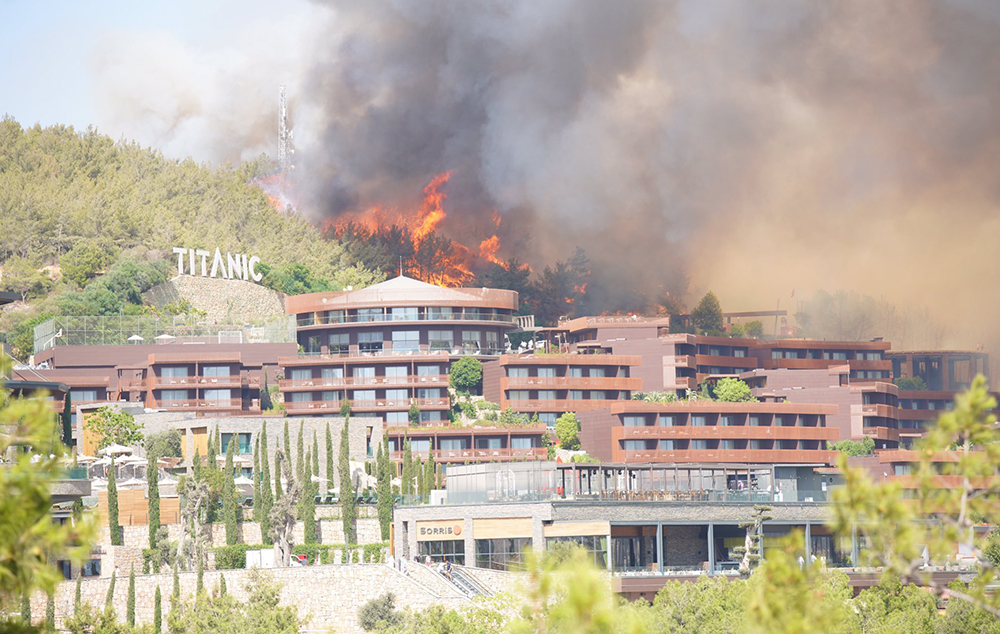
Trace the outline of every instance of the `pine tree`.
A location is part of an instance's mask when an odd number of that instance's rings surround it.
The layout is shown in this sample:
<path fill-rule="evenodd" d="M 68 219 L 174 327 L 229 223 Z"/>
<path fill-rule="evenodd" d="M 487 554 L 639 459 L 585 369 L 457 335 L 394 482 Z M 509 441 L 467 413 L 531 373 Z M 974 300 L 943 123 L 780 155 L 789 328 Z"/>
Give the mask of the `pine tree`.
<path fill-rule="evenodd" d="M 129 626 L 134 628 L 135 624 L 135 583 L 134 564 L 130 570 L 127 600 L 127 612 L 126 619 Z"/>
<path fill-rule="evenodd" d="M 236 498 L 234 475 L 235 433 L 231 437 L 227 448 L 222 491 L 223 513 L 227 545 L 235 545 L 238 541 Z"/>
<path fill-rule="evenodd" d="M 314 492 L 315 488 L 311 477 L 308 473 L 308 467 L 303 475 L 303 492 L 299 506 L 299 518 L 303 523 L 303 543 L 308 544 L 313 544 L 317 542 L 316 531 L 315 504 Z M 311 457 L 309 452 L 307 452 L 305 458 L 307 465 Z"/>
<path fill-rule="evenodd" d="M 160 501 L 158 480 L 159 472 L 157 461 L 159 457 L 151 452 L 148 457 L 147 474 L 148 504 L 149 542 L 149 548 L 154 550 L 157 546 L 157 533 L 161 525 L 160 514 Z"/>
<path fill-rule="evenodd" d="M 223 596 L 227 594 L 227 587 L 224 575 L 220 574 L 219 587 L 219 596 Z"/>
<path fill-rule="evenodd" d="M 161 634 L 162 624 L 162 604 L 161 591 L 159 586 L 157 586 L 155 591 L 154 602 L 153 629 L 154 634 Z"/>
<path fill-rule="evenodd" d="M 108 615 L 113 612 L 113 605 L 114 593 L 116 582 L 116 572 L 113 571 L 111 577 L 106 595 L 105 606 L 105 614 Z"/>
<path fill-rule="evenodd" d="M 343 531 L 346 543 L 350 545 L 355 543 L 355 506 L 356 502 L 353 489 L 349 458 L 350 418 L 349 414 L 345 418 L 341 435 L 339 451 L 340 491 L 342 513 Z"/>
<path fill-rule="evenodd" d="M 296 477 L 299 479 L 304 491 L 306 483 L 306 478 L 304 476 L 308 469 L 303 462 L 304 458 L 304 442 L 303 438 L 304 434 L 304 421 L 300 421 L 300 428 L 298 432 L 296 454 L 295 471 Z"/>
<path fill-rule="evenodd" d="M 68 448 L 72 448 L 73 442 L 71 391 L 67 391 L 64 403 L 64 409 L 62 415 L 62 443 Z"/>
<path fill-rule="evenodd" d="M 122 536 L 119 524 L 119 511 L 117 489 L 115 471 L 114 457 L 112 454 L 109 470 L 109 476 L 107 488 L 108 520 L 111 544 L 118 546 L 123 545 Z"/>
<path fill-rule="evenodd" d="M 78 616 L 81 604 L 82 577 L 82 576 L 78 576 L 75 590 L 74 605 L 74 616 Z"/>
<path fill-rule="evenodd" d="M 260 527 L 262 539 L 262 543 L 269 545 L 273 542 L 270 536 L 271 524 L 269 515 L 273 502 L 273 492 L 271 488 L 271 483 L 267 431 L 267 424 L 264 420 L 260 439 L 261 449 L 260 453 L 262 466 L 261 493 L 261 510 Z"/>
<path fill-rule="evenodd" d="M 332 435 L 329 420 L 326 426 L 326 485 L 325 489 L 327 492 L 334 487 L 334 482 L 335 472 L 334 468 L 333 447 Z"/>
<path fill-rule="evenodd" d="M 315 428 L 314 433 L 312 455 L 312 475 L 319 477 L 319 453 L 318 438 Z"/>
<path fill-rule="evenodd" d="M 380 525 L 381 539 L 386 542 L 390 536 L 390 529 L 392 508 L 391 491 L 391 478 L 390 471 L 391 459 L 388 452 L 388 447 L 386 443 L 381 443 L 377 455 L 377 508 Z"/>
<path fill-rule="evenodd" d="M 252 477 L 253 483 L 253 520 L 260 523 L 261 517 L 261 498 L 260 475 L 260 464 L 259 460 L 260 438 L 258 434 L 254 444 Z"/>

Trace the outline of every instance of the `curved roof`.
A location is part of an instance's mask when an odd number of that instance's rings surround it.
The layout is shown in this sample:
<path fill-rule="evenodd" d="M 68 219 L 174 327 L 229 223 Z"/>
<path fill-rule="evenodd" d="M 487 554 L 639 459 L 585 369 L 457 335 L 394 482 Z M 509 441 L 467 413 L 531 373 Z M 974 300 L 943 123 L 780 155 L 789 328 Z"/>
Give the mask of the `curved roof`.
<path fill-rule="evenodd" d="M 445 288 L 404 276 L 399 276 L 384 282 L 362 289 L 345 291 L 307 294 L 287 297 L 285 301 L 286 312 L 290 314 L 314 311 L 385 306 L 464 306 L 518 310 L 518 294 L 514 291 L 485 288 Z"/>

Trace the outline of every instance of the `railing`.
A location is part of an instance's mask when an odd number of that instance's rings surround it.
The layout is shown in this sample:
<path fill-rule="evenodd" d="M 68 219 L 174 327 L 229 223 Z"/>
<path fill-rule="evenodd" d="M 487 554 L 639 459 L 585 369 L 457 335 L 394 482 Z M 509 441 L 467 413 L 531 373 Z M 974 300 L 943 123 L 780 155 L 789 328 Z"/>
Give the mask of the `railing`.
<path fill-rule="evenodd" d="M 762 489 L 745 490 L 725 489 L 679 489 L 675 490 L 657 489 L 617 489 L 588 492 L 562 492 L 557 488 L 545 487 L 502 492 L 494 490 L 478 490 L 446 493 L 446 503 L 450 505 L 481 504 L 507 504 L 515 502 L 539 502 L 582 503 L 605 502 L 676 504 L 824 504 L 830 501 L 830 490 L 799 490 L 777 491 Z M 429 504 L 429 496 L 405 495 L 400 497 L 399 506 L 412 506 Z"/>
<path fill-rule="evenodd" d="M 523 389 L 542 388 L 568 390 L 588 390 L 592 389 L 609 390 L 640 390 L 642 384 L 640 378 L 622 377 L 578 377 L 562 376 L 560 377 L 506 377 L 506 385 L 501 389 Z"/>
<path fill-rule="evenodd" d="M 419 314 L 415 316 L 411 315 L 394 315 L 390 314 L 361 316 L 355 315 L 331 316 L 319 314 L 315 316 L 303 317 L 297 317 L 296 322 L 298 327 L 355 324 L 395 322 L 451 322 L 458 321 L 515 323 L 514 315 L 492 313 L 478 314 L 459 314 L 453 313 L 449 315 L 437 315 Z"/>
<path fill-rule="evenodd" d="M 194 410 L 207 409 L 221 409 L 230 410 L 243 408 L 243 399 L 184 399 L 182 400 L 162 400 L 154 402 L 153 408 L 160 409 Z"/>
<path fill-rule="evenodd" d="M 839 430 L 835 428 L 819 427 L 751 426 L 742 425 L 734 426 L 653 426 L 612 428 L 612 439 L 746 439 L 813 440 L 822 440 L 835 441 L 839 439 Z"/>
<path fill-rule="evenodd" d="M 178 376 L 166 377 L 153 375 L 148 378 L 150 389 L 169 389 L 174 386 L 195 386 L 199 387 L 203 386 L 207 387 L 233 385 L 237 386 L 241 385 L 242 380 L 240 375 L 208 376 Z"/>
<path fill-rule="evenodd" d="M 376 386 L 417 385 L 429 387 L 447 387 L 449 380 L 449 375 L 409 375 L 401 377 L 387 376 L 365 377 L 335 377 L 279 380 L 279 385 L 282 390 L 290 390 L 307 391 L 324 388 L 335 387 L 366 386 Z"/>
<path fill-rule="evenodd" d="M 458 356 L 498 356 L 505 351 L 499 347 L 461 347 L 441 348 L 428 345 L 421 345 L 411 349 L 394 349 L 385 341 L 386 346 L 380 349 L 363 351 L 355 348 L 345 352 L 314 350 L 306 350 L 295 357 L 281 357 L 278 362 L 282 365 L 295 365 L 302 366 L 331 361 L 336 362 L 342 362 L 348 359 L 390 357 L 394 359 L 421 356 L 439 357 Z"/>
<path fill-rule="evenodd" d="M 512 459 L 541 460 L 547 459 L 547 449 L 543 447 L 533 447 L 531 448 L 508 448 L 486 449 L 474 448 L 451 450 L 427 450 L 421 451 L 413 450 L 411 455 L 425 458 L 432 454 L 437 462 L 473 461 L 506 460 Z M 393 460 L 403 461 L 404 451 L 394 451 L 389 453 Z"/>
<path fill-rule="evenodd" d="M 369 400 L 351 400 L 352 411 L 399 411 L 408 410 L 412 403 L 416 403 L 419 408 L 431 410 L 450 409 L 450 398 L 422 399 L 407 399 L 394 400 L 385 399 Z M 340 401 L 285 401 L 286 412 L 293 413 L 309 413 L 318 410 L 329 410 L 333 412 L 339 412 L 340 406 Z"/>
<path fill-rule="evenodd" d="M 754 463 L 763 464 L 814 463 L 833 464 L 838 452 L 826 450 L 792 449 L 710 449 L 668 450 L 625 450 L 613 449 L 614 461 L 637 462 L 687 463 Z"/>

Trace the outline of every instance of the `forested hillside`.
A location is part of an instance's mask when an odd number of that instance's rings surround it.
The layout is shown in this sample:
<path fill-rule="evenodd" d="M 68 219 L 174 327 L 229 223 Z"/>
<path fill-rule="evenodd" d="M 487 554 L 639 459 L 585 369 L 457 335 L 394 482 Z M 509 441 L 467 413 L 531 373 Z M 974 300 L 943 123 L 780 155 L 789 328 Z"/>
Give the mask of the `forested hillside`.
<path fill-rule="evenodd" d="M 0 332 L 6 331 L 18 354 L 24 356 L 27 324 L 49 314 L 105 314 L 132 313 L 142 311 L 140 293 L 174 275 L 174 245 L 259 255 L 264 265 L 265 284 L 284 292 L 336 289 L 348 285 L 360 287 L 382 279 L 382 275 L 359 268 L 338 241 L 326 240 L 315 227 L 299 217 L 278 212 L 252 180 L 274 169 L 267 157 L 237 165 L 209 166 L 166 159 L 158 151 L 110 138 L 91 129 L 81 133 L 64 126 L 24 128 L 7 116 L 0 123 L 0 290 L 15 291 L 30 304 L 5 311 L 0 321 Z"/>

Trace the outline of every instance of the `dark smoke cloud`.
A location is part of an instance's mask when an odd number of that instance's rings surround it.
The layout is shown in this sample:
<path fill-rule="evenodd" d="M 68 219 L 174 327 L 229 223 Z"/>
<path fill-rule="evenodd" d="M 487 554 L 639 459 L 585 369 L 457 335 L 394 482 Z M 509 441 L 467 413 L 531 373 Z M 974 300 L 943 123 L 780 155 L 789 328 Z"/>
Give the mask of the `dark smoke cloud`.
<path fill-rule="evenodd" d="M 505 215 L 509 247 L 536 263 L 567 256 L 576 243 L 622 288 L 683 290 L 685 269 L 690 275 L 689 301 L 712 287 L 730 310 L 792 307 L 791 289 L 803 297 L 817 289 L 851 288 L 902 304 L 931 307 L 935 317 L 961 326 L 942 345 L 970 345 L 991 337 L 1000 306 L 990 289 L 999 283 L 993 247 L 999 234 L 1000 158 L 1000 5 L 987 1 L 785 2 L 434 2 L 328 3 L 338 34 L 317 51 L 306 98 L 314 108 L 315 143 L 303 148 L 300 176 L 322 175 L 312 201 L 319 213 L 334 215 L 379 201 L 404 204 L 437 172 L 453 168 L 446 231 L 460 240 L 496 207 Z"/>

